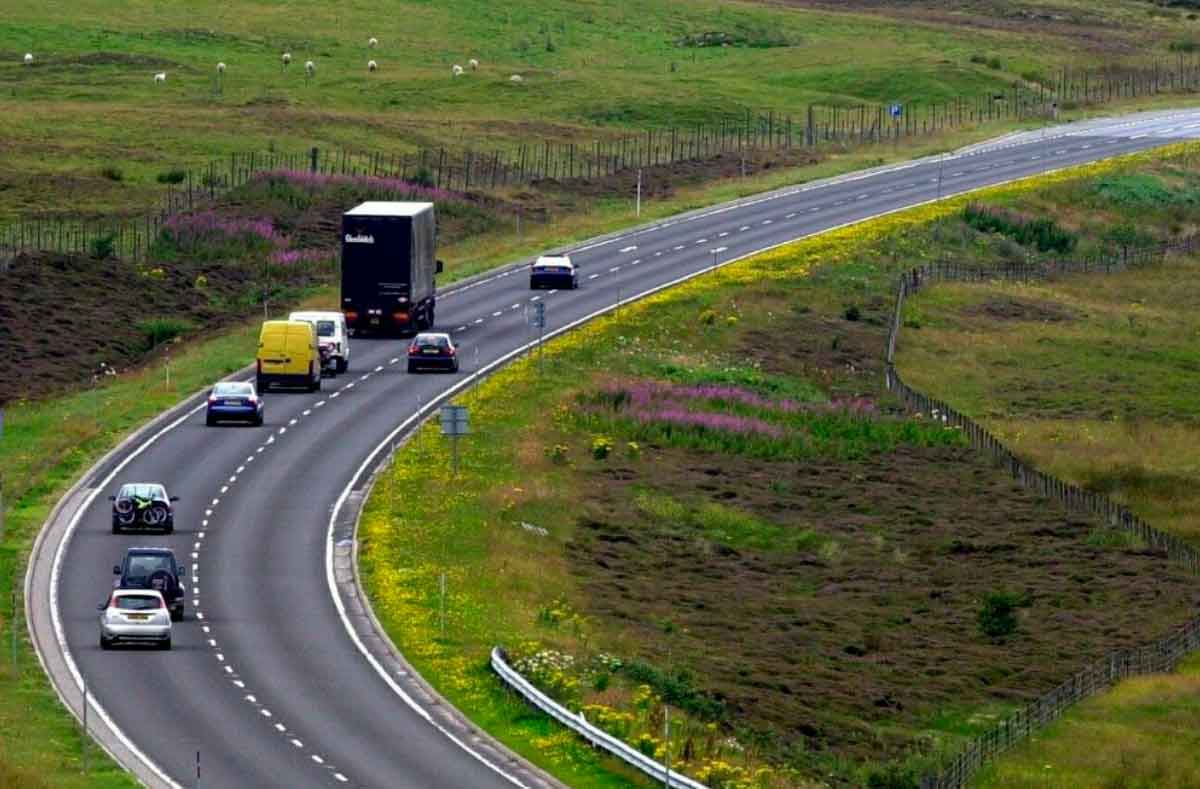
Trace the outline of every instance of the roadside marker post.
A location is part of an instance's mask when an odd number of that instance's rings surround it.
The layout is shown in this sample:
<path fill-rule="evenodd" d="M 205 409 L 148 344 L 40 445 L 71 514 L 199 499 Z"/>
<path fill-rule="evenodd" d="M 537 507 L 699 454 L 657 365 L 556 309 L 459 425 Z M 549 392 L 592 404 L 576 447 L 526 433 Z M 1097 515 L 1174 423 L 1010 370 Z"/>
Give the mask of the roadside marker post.
<path fill-rule="evenodd" d="M 544 336 L 544 330 L 546 322 L 545 313 L 545 303 L 540 301 L 533 304 L 534 309 L 529 318 L 529 325 L 538 329 L 537 355 L 539 374 L 541 370 L 542 360 L 542 347 Z"/>
<path fill-rule="evenodd" d="M 469 423 L 469 413 L 467 407 L 450 404 L 442 407 L 440 411 L 442 434 L 451 438 L 452 444 L 452 454 L 453 476 L 458 477 L 458 440 L 460 436 L 469 434 L 470 430 Z"/>
<path fill-rule="evenodd" d="M 637 177 L 637 185 L 636 208 L 636 216 L 640 218 L 641 201 L 642 191 L 642 169 L 639 167 Z"/>

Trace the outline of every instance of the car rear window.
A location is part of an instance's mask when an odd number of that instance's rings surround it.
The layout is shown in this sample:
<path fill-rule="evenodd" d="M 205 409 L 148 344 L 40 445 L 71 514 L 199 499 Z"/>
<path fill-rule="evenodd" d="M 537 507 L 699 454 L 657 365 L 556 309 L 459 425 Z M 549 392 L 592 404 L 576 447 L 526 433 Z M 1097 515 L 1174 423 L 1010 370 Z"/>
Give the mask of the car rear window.
<path fill-rule="evenodd" d="M 445 348 L 449 347 L 449 341 L 447 337 L 431 336 L 423 336 L 417 338 L 417 346 L 423 348 L 431 347 L 440 348 Z"/>
<path fill-rule="evenodd" d="M 173 569 L 170 557 L 163 555 L 135 555 L 130 558 L 127 576 L 134 578 L 148 576 L 159 570 L 163 570 L 173 574 Z"/>
<path fill-rule="evenodd" d="M 122 486 L 118 498 L 135 498 L 157 500 L 164 500 L 165 496 L 162 489 L 156 485 L 142 484 L 131 484 Z"/>
<path fill-rule="evenodd" d="M 253 387 L 248 383 L 236 382 L 238 383 L 229 382 L 231 383 L 220 383 L 214 386 L 214 394 L 218 396 L 245 396 L 253 393 Z"/>
<path fill-rule="evenodd" d="M 162 606 L 159 598 L 151 595 L 124 595 L 117 597 L 115 607 L 121 610 L 139 611 L 156 609 Z"/>
<path fill-rule="evenodd" d="M 323 320 L 316 323 L 318 336 L 325 337 L 331 337 L 335 335 L 335 322 L 327 320 Z"/>

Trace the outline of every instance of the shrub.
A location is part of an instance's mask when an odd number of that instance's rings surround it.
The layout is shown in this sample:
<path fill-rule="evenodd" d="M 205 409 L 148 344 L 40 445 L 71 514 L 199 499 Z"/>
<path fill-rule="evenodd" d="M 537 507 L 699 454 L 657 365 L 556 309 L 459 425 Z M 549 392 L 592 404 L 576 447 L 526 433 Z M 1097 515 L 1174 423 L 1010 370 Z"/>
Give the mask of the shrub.
<path fill-rule="evenodd" d="M 611 681 L 611 676 L 606 673 L 601 673 L 596 675 L 593 681 L 593 689 L 598 692 L 603 692 L 607 690 Z"/>
<path fill-rule="evenodd" d="M 1060 253 L 1067 253 L 1072 251 L 1078 243 L 1078 236 L 1061 227 L 1052 219 L 1044 217 L 1030 218 L 1011 212 L 974 203 L 970 203 L 964 208 L 963 219 L 970 226 L 982 232 L 997 233 L 1007 236 L 1026 246 L 1034 245 L 1041 252 L 1054 251 Z"/>
<path fill-rule="evenodd" d="M 716 322 L 717 314 L 715 310 L 707 309 L 700 313 L 699 317 L 699 321 L 701 324 L 711 326 Z"/>
<path fill-rule="evenodd" d="M 546 448 L 545 453 L 550 460 L 557 465 L 563 465 L 567 462 L 567 458 L 569 449 L 566 445 L 560 444 L 556 444 L 551 447 Z"/>
<path fill-rule="evenodd" d="M 641 447 L 639 443 L 635 441 L 629 441 L 626 445 L 627 454 L 632 458 L 636 459 L 641 456 Z"/>
<path fill-rule="evenodd" d="M 171 184 L 178 184 L 183 182 L 186 178 L 186 173 L 184 170 L 175 168 L 158 174 L 157 179 L 158 183 Z"/>
<path fill-rule="evenodd" d="M 428 168 L 422 167 L 412 176 L 411 181 L 416 184 L 428 188 L 433 188 L 435 185 L 435 181 L 431 172 Z"/>
<path fill-rule="evenodd" d="M 861 314 L 860 309 L 855 305 L 851 305 L 845 309 L 842 316 L 848 321 L 855 322 L 860 320 Z"/>
<path fill-rule="evenodd" d="M 96 237 L 90 243 L 90 249 L 92 257 L 100 260 L 104 260 L 112 258 L 116 256 L 116 237 L 115 233 L 109 232 Z"/>
<path fill-rule="evenodd" d="M 994 70 L 999 70 L 1003 68 L 1003 64 L 1001 60 L 997 57 L 991 57 L 987 63 L 988 67 Z"/>
<path fill-rule="evenodd" d="M 1005 592 L 990 592 L 984 598 L 977 616 L 980 629 L 984 634 L 992 638 L 1002 638 L 1015 632 L 1017 626 L 1016 611 L 1019 601 L 1015 595 Z"/>
<path fill-rule="evenodd" d="M 145 349 L 150 350 L 162 343 L 171 341 L 192 329 L 192 325 L 186 320 L 163 317 L 143 320 L 137 324 L 137 329 L 141 333 Z"/>
<path fill-rule="evenodd" d="M 101 175 L 106 178 L 117 183 L 123 181 L 123 173 L 121 169 L 117 167 L 109 165 L 101 169 Z"/>
<path fill-rule="evenodd" d="M 1200 49 L 1200 41 L 1194 38 L 1184 38 L 1170 42 L 1169 47 L 1170 51 L 1184 53 L 1193 53 Z"/>
<path fill-rule="evenodd" d="M 611 454 L 613 447 L 613 442 L 611 438 L 604 436 L 596 436 L 593 440 L 591 448 L 593 458 L 599 461 L 605 460 Z"/>

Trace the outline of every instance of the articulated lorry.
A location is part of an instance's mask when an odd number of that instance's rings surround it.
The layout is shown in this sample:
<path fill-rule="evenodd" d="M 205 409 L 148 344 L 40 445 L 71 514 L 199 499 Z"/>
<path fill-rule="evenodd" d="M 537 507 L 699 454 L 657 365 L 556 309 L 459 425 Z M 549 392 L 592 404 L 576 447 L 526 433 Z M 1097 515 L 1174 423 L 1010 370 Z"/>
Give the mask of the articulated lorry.
<path fill-rule="evenodd" d="M 435 276 L 442 271 L 442 263 L 435 257 L 436 225 L 433 203 L 369 201 L 345 212 L 342 220 L 341 307 L 351 334 L 393 334 L 427 330 L 435 324 Z"/>

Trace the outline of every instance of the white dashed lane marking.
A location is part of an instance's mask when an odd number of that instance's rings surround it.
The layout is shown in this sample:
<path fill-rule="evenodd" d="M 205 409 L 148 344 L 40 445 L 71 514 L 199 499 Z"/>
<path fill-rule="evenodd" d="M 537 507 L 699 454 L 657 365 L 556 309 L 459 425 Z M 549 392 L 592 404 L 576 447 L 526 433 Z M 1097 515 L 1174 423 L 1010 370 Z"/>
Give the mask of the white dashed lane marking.
<path fill-rule="evenodd" d="M 530 299 L 531 302 L 535 302 L 541 300 L 542 296 L 532 296 Z"/>
<path fill-rule="evenodd" d="M 618 272 L 620 270 L 620 266 L 614 266 L 609 269 L 609 272 L 612 273 Z"/>
<path fill-rule="evenodd" d="M 484 318 L 478 318 L 472 323 L 477 324 L 481 324 L 484 322 Z"/>
<path fill-rule="evenodd" d="M 749 230 L 751 226 L 745 225 L 744 225 L 739 228 L 739 232 L 744 232 Z"/>
<path fill-rule="evenodd" d="M 323 764 L 324 760 L 320 756 L 316 754 L 311 754 L 311 758 L 315 763 L 319 764 Z"/>
<path fill-rule="evenodd" d="M 630 245 L 619 250 L 620 253 L 625 253 L 637 250 L 637 245 Z"/>
<path fill-rule="evenodd" d="M 303 748 L 303 742 L 298 739 L 292 738 L 291 742 L 296 748 L 301 749 Z"/>
<path fill-rule="evenodd" d="M 673 246 L 672 251 L 677 251 L 681 250 L 685 248 L 684 245 L 678 245 L 674 247 Z"/>
<path fill-rule="evenodd" d="M 601 275 L 597 274 L 590 274 L 588 278 L 589 280 L 593 280 L 599 277 Z"/>
<path fill-rule="evenodd" d="M 768 225 L 770 224 L 774 221 L 770 219 L 766 219 L 761 222 L 762 225 Z"/>
<path fill-rule="evenodd" d="M 496 311 L 492 313 L 492 317 L 499 317 L 502 315 L 502 311 Z"/>
<path fill-rule="evenodd" d="M 718 234 L 718 237 L 721 238 L 725 237 L 729 235 L 729 231 L 725 231 Z"/>

